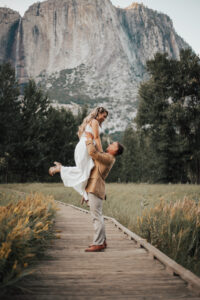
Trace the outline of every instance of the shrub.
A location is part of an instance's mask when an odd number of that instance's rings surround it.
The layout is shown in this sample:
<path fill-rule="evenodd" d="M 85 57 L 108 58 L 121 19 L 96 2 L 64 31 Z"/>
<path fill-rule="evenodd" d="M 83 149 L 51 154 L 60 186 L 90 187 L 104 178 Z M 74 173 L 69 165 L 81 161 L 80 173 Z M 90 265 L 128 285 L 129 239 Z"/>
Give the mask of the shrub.
<path fill-rule="evenodd" d="M 53 219 L 56 209 L 55 203 L 52 197 L 37 193 L 33 194 L 29 194 L 25 200 L 20 200 L 16 203 L 11 203 L 6 206 L 0 207 L 0 289 L 4 290 L 6 287 L 16 283 L 19 279 L 32 272 L 26 268 L 42 254 L 48 239 L 53 237 Z"/>

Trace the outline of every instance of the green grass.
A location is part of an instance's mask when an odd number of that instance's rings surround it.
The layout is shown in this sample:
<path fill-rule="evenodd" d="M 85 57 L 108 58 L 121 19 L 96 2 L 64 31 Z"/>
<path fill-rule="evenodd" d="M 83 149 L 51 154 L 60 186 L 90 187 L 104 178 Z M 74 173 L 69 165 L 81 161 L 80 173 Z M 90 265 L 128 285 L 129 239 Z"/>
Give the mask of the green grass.
<path fill-rule="evenodd" d="M 25 195 L 27 194 L 21 193 L 16 192 L 9 188 L 10 189 L 5 188 L 2 188 L 1 184 L 0 186 L 0 206 L 5 206 L 9 203 L 18 203 L 16 202 L 20 199 L 25 199 Z"/>
<path fill-rule="evenodd" d="M 137 220 L 137 216 L 140 216 L 145 206 L 148 208 L 156 206 L 154 205 L 159 202 L 160 198 L 164 198 L 167 202 L 172 201 L 182 200 L 185 196 L 198 202 L 200 197 L 200 190 L 198 185 L 168 184 L 169 185 L 162 184 L 158 185 L 142 184 L 136 184 L 128 183 L 130 184 L 111 183 L 106 185 L 107 200 L 103 204 L 103 211 L 104 215 L 111 216 L 115 218 L 125 226 L 132 230 L 133 230 Z M 53 195 L 56 200 L 82 207 L 80 203 L 81 196 L 71 188 L 64 187 L 62 183 L 29 183 L 24 184 L 0 184 L 0 195 L 3 193 L 7 195 L 7 201 L 12 200 L 12 195 L 17 196 L 21 196 L 19 192 L 41 192 L 48 195 Z M 5 204 L 5 196 L 2 205 L 1 201 L 1 196 L 0 197 L 0 206 Z M 85 205 L 84 208 L 88 209 Z"/>

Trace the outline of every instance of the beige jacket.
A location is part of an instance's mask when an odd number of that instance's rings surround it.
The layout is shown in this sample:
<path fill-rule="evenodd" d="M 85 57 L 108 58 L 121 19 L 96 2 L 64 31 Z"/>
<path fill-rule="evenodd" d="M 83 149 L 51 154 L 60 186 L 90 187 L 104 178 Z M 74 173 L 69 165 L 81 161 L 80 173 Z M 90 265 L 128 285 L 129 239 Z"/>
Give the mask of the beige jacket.
<path fill-rule="evenodd" d="M 93 158 L 95 165 L 92 170 L 86 187 L 86 192 L 95 194 L 98 198 L 105 199 L 105 179 L 108 175 L 115 161 L 115 158 L 111 154 L 103 152 L 99 152 L 96 148 L 91 140 L 90 141 L 86 141 L 86 144 L 89 155 Z"/>

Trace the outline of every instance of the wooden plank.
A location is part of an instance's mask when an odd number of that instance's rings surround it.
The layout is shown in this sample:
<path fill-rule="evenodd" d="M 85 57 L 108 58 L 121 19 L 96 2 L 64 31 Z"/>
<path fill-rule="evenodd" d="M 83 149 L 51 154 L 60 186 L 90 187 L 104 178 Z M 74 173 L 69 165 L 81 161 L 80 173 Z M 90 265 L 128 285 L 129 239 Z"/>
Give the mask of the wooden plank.
<path fill-rule="evenodd" d="M 182 279 L 188 283 L 188 288 L 192 289 L 193 290 L 200 296 L 200 278 L 193 273 L 177 263 L 162 252 L 147 242 L 147 240 L 142 238 L 125 227 L 116 220 L 113 218 L 104 215 L 104 219 L 113 222 L 117 228 L 121 230 L 125 233 L 132 239 L 137 242 L 138 247 L 143 247 L 147 250 L 148 250 L 151 255 L 152 258 L 156 258 L 157 259 L 166 266 L 166 271 L 170 273 L 175 275 L 179 275 Z M 67 204 L 68 205 L 87 214 L 89 213 L 87 210 L 77 207 L 76 206 Z"/>
<path fill-rule="evenodd" d="M 121 226 L 121 229 L 128 234 L 132 238 L 137 241 L 138 244 L 146 249 L 151 253 L 153 257 L 158 259 L 161 262 L 166 265 L 167 269 L 167 271 L 172 273 L 176 275 L 177 274 L 184 280 L 189 283 L 189 287 L 196 290 L 199 296 L 200 294 L 200 278 L 196 276 L 196 275 L 179 264 L 177 263 L 162 252 L 153 246 L 144 239 L 141 238 L 137 235 L 129 230 L 119 223 L 114 219 L 113 218 L 113 223 L 118 224 L 118 226 Z"/>
<path fill-rule="evenodd" d="M 187 300 L 187 298 L 181 297 L 168 297 L 168 296 L 164 298 L 162 295 L 156 295 L 156 299 L 154 295 L 150 295 L 146 298 L 145 299 L 143 295 L 138 295 L 136 296 L 133 294 L 130 295 L 126 294 L 125 298 L 122 298 L 122 295 L 115 295 L 114 299 L 112 296 L 108 295 L 98 296 L 92 297 L 92 299 L 99 300 L 125 300 L 123 299 L 130 300 L 184 300 L 182 299 Z M 52 295 L 48 295 L 48 299 L 46 295 L 37 294 L 39 295 L 28 295 L 28 299 L 27 296 L 19 295 L 21 296 L 14 295 L 12 296 L 12 300 L 59 300 L 76 300 L 78 299 L 73 296 L 75 295 L 69 295 L 68 294 L 67 299 L 65 295 L 58 295 L 60 294 Z M 90 300 L 87 295 L 82 295 L 82 296 L 81 300 Z M 197 298 L 193 298 L 193 300 L 199 300 L 199 296 L 198 298 L 196 297 Z M 6 298 L 2 300 L 10 300 L 10 298 Z"/>

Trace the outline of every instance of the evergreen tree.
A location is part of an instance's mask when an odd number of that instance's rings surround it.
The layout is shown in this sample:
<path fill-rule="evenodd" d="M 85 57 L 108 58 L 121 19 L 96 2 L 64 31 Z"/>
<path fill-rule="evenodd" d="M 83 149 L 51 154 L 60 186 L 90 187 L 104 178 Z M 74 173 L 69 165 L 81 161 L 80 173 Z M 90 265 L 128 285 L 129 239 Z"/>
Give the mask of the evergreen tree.
<path fill-rule="evenodd" d="M 70 111 L 63 110 L 56 110 L 50 106 L 48 97 L 36 84 L 33 79 L 29 81 L 24 90 L 24 95 L 19 97 L 19 91 L 18 86 L 15 80 L 15 74 L 10 64 L 5 64 L 0 67 L 0 109 L 1 113 L 0 124 L 1 131 L 0 140 L 0 177 L 2 181 L 19 181 L 23 182 L 28 181 L 37 181 L 52 180 L 48 173 L 48 169 L 55 160 L 60 161 L 63 165 L 74 166 L 74 149 L 78 141 L 77 130 L 79 125 L 88 112 L 85 106 L 76 118 Z M 60 180 L 56 175 L 53 180 Z"/>
<path fill-rule="evenodd" d="M 80 109 L 78 111 L 78 116 L 77 114 L 76 119 L 78 126 L 82 124 L 83 120 L 88 114 L 88 107 L 89 106 L 85 105 Z"/>
<path fill-rule="evenodd" d="M 187 169 L 187 173 L 189 178 L 191 182 L 200 184 L 200 118 L 199 119 L 200 113 L 200 58 L 196 54 L 191 51 L 191 49 L 187 49 L 180 52 L 180 61 L 177 62 L 177 75 L 176 84 L 178 92 L 179 93 L 175 93 L 172 89 L 171 93 L 172 97 L 173 105 L 172 113 L 177 125 L 177 129 L 183 141 L 187 148 L 187 150 L 185 153 L 185 158 Z"/>
<path fill-rule="evenodd" d="M 15 73 L 10 63 L 5 63 L 0 66 L 0 147 L 1 169 L 1 180 L 6 181 L 12 180 L 16 169 L 17 169 L 16 160 L 16 146 L 19 142 L 19 136 L 18 132 L 19 130 L 20 114 L 19 91 L 17 84 L 15 80 Z"/>
<path fill-rule="evenodd" d="M 78 141 L 77 130 L 77 121 L 71 112 L 63 109 L 57 110 L 51 107 L 47 95 L 37 86 L 33 80 L 30 80 L 28 84 L 25 88 L 22 104 L 21 141 L 21 154 L 20 159 L 21 181 L 29 181 L 38 180 L 36 181 L 52 180 L 48 174 L 48 170 L 54 161 L 60 161 L 63 165 L 74 166 L 74 150 L 75 146 Z M 54 181 L 60 180 L 57 175 L 53 179 Z"/>
<path fill-rule="evenodd" d="M 47 175 L 45 178 L 46 180 L 50 180 L 48 173 L 48 169 L 53 163 L 55 161 L 61 162 L 65 166 L 75 166 L 74 157 L 74 153 L 75 147 L 78 142 L 77 127 L 77 121 L 71 112 L 72 111 L 67 111 L 63 109 L 59 110 L 55 110 L 54 108 L 50 108 L 48 114 L 45 130 L 45 143 L 46 143 L 44 151 L 45 155 L 44 168 L 43 173 Z M 56 181 L 61 179 L 56 176 L 54 178 Z"/>
<path fill-rule="evenodd" d="M 141 101 L 140 103 L 136 120 L 139 128 L 142 128 L 150 140 L 150 144 L 154 153 L 153 157 L 156 158 L 155 162 L 151 164 L 154 166 L 153 179 L 156 182 L 175 182 L 180 180 L 181 172 L 175 175 L 177 168 L 174 164 L 174 155 L 173 148 L 176 143 L 176 133 L 174 128 L 168 118 L 168 113 L 169 105 L 168 100 L 166 95 L 165 97 L 165 90 L 162 89 L 160 84 L 160 82 L 157 89 L 157 84 L 154 80 L 150 80 L 149 82 L 141 85 L 139 92 L 140 97 Z"/>
<path fill-rule="evenodd" d="M 42 165 L 45 158 L 44 153 L 46 143 L 45 138 L 45 126 L 47 118 L 49 105 L 49 101 L 47 95 L 43 93 L 33 80 L 29 80 L 28 84 L 25 87 L 24 91 L 24 95 L 21 102 L 21 125 L 20 132 L 21 130 L 20 140 L 19 163 L 19 171 L 21 175 L 21 181 L 34 180 L 39 180 L 40 178 L 41 171 L 40 169 Z"/>
<path fill-rule="evenodd" d="M 192 182 L 196 182 L 200 183 L 199 154 L 200 128 L 199 113 L 199 102 L 200 90 L 199 86 L 200 74 L 200 64 L 199 57 L 194 54 L 190 49 L 180 51 L 180 60 L 169 59 L 167 54 L 156 54 L 153 60 L 147 61 L 147 68 L 151 78 L 145 83 L 141 84 L 139 91 L 140 102 L 136 121 L 139 129 L 144 131 L 150 139 L 152 145 L 154 145 L 154 152 L 157 158 L 157 166 L 155 165 L 157 172 L 157 181 L 171 182 L 175 182 L 179 181 L 184 182 L 189 178 Z"/>
<path fill-rule="evenodd" d="M 125 150 L 121 158 L 121 166 L 122 164 L 121 173 L 121 177 L 123 182 L 136 182 L 140 180 L 141 172 L 140 174 L 139 167 L 139 163 L 138 140 L 137 133 L 130 127 L 129 127 L 125 130 L 122 142 L 125 148 Z"/>

